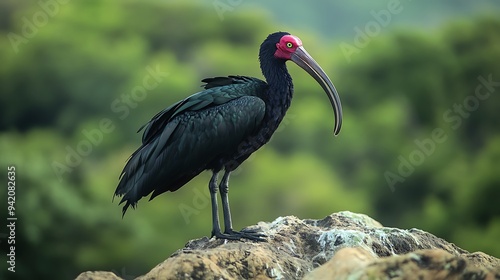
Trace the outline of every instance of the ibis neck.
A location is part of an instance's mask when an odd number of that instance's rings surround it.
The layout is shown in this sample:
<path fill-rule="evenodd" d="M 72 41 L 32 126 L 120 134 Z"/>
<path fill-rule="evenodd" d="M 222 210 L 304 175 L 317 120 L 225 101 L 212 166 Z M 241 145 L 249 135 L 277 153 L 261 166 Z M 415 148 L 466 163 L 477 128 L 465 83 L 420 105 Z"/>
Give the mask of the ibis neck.
<path fill-rule="evenodd" d="M 277 128 L 283 119 L 287 110 L 290 107 L 293 94 L 293 88 L 292 79 L 286 67 L 285 61 L 273 59 L 267 61 L 267 63 L 261 63 L 261 69 L 269 87 L 265 93 L 266 105 L 266 113 L 263 121 L 266 122 L 269 129 L 273 131 Z"/>
<path fill-rule="evenodd" d="M 280 60 L 272 59 L 271 61 L 265 64 L 261 63 L 261 67 L 263 74 L 266 79 L 269 88 L 267 92 L 267 97 L 270 106 L 274 109 L 279 109 L 280 113 L 284 115 L 284 114 L 290 105 L 293 94 L 293 88 L 292 79 L 287 69 L 284 61 Z"/>

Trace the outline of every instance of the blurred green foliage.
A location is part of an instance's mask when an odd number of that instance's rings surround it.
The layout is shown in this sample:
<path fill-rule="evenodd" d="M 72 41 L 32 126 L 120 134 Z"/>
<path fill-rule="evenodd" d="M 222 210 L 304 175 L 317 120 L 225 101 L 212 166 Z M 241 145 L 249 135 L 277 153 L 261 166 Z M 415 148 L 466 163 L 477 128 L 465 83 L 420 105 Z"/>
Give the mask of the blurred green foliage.
<path fill-rule="evenodd" d="M 122 276 L 143 274 L 190 240 L 210 233 L 210 212 L 207 187 L 209 176 L 204 173 L 177 192 L 163 195 L 148 203 L 141 201 L 137 211 L 130 211 L 122 220 L 121 208 L 111 199 L 124 163 L 141 141 L 135 131 L 158 111 L 198 90 L 203 77 L 236 74 L 261 77 L 257 60 L 258 47 L 265 36 L 277 30 L 265 12 L 240 10 L 228 14 L 220 22 L 215 12 L 194 4 L 128 1 L 79 1 L 59 6 L 57 15 L 47 17 L 48 22 L 28 37 L 24 32 L 27 24 L 42 7 L 25 1 L 3 1 L 0 34 L 0 167 L 15 165 L 17 170 L 16 211 L 18 218 L 16 233 L 16 279 L 68 279 L 85 270 L 111 270 Z M 482 251 L 500 257 L 500 208 L 497 203 L 500 196 L 500 117 L 498 93 L 500 77 L 500 20 L 486 17 L 458 21 L 432 33 L 402 30 L 374 38 L 348 63 L 336 42 L 297 30 L 287 30 L 302 38 L 306 47 L 334 81 L 343 101 L 345 122 L 339 138 L 332 137 L 333 114 L 321 88 L 304 72 L 290 64 L 296 90 L 295 98 L 287 116 L 270 143 L 250 157 L 232 177 L 231 202 L 236 228 L 290 214 L 305 218 L 321 218 L 333 212 L 343 210 L 366 213 L 389 227 L 421 228 L 471 251 Z M 415 142 L 429 143 L 435 129 L 440 129 L 447 138 L 443 143 L 434 142 L 434 150 L 416 165 L 410 176 L 397 175 L 403 159 L 412 162 L 411 155 L 422 150 Z M 468 106 L 482 81 L 477 77 L 497 82 L 480 90 L 487 97 L 465 116 L 456 111 L 455 104 Z M 156 85 L 135 96 L 147 76 Z M 387 171 L 403 179 L 391 185 L 386 179 Z M 12 33 L 26 37 L 25 41 L 12 41 Z M 1 210 L 0 218 L 5 221 L 7 211 Z M 105 119 L 108 131 L 99 126 Z M 6 256 L 2 253 L 0 261 L 5 264 Z M 150 78 L 154 71 L 163 75 Z M 8 248 L 2 239 L 2 251 Z"/>

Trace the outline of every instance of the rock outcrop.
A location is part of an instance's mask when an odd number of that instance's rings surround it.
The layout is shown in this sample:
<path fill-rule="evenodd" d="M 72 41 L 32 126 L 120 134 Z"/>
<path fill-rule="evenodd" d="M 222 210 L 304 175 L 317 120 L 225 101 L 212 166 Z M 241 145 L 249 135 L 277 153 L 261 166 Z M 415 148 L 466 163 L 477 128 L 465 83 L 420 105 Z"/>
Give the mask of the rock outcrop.
<path fill-rule="evenodd" d="M 267 237 L 267 242 L 233 241 L 210 239 L 206 237 L 188 242 L 184 248 L 179 250 L 145 275 L 137 278 L 141 280 L 152 279 L 379 279 L 500 279 L 500 260 L 483 253 L 470 253 L 429 233 L 416 229 L 407 230 L 383 227 L 380 223 L 365 215 L 339 211 L 321 220 L 301 219 L 292 216 L 281 217 L 270 223 L 261 222 L 249 228 L 261 230 Z M 101 279 L 122 279 L 109 272 L 83 272 L 76 280 Z"/>

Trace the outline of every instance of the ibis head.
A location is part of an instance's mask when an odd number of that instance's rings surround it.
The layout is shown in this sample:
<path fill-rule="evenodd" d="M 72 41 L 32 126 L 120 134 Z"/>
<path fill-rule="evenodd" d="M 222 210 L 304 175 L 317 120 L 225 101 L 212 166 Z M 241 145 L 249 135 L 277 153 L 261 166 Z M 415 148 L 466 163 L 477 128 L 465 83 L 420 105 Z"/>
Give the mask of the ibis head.
<path fill-rule="evenodd" d="M 335 136 L 339 134 L 342 123 L 342 109 L 340 99 L 336 89 L 330 79 L 324 71 L 319 65 L 305 49 L 302 44 L 302 41 L 294 35 L 287 34 L 282 36 L 280 40 L 276 45 L 276 49 L 274 56 L 279 59 L 291 60 L 311 75 L 321 86 L 327 95 L 333 108 L 335 120 L 334 131 Z"/>

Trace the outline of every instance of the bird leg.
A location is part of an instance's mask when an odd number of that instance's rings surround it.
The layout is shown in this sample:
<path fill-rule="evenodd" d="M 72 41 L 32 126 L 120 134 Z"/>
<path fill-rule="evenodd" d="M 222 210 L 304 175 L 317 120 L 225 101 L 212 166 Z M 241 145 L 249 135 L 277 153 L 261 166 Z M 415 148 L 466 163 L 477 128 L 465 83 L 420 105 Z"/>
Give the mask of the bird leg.
<path fill-rule="evenodd" d="M 234 231 L 232 227 L 232 223 L 230 210 L 228 198 L 229 185 L 228 184 L 229 179 L 230 171 L 225 171 L 222 179 L 220 185 L 220 192 L 222 203 L 225 228 L 224 235 L 227 236 L 236 237 L 228 239 L 236 239 L 245 238 L 256 241 L 267 241 L 263 237 L 267 236 L 263 234 L 253 230 Z"/>
<path fill-rule="evenodd" d="M 245 230 L 240 232 L 232 230 L 232 224 L 230 211 L 229 207 L 228 196 L 228 184 L 229 176 L 230 172 L 226 171 L 221 182 L 220 186 L 222 203 L 223 207 L 223 213 L 224 217 L 225 229 L 224 233 L 221 232 L 218 213 L 217 193 L 220 187 L 217 184 L 218 176 L 218 172 L 214 172 L 210 180 L 209 185 L 210 194 L 211 198 L 212 210 L 212 236 L 215 236 L 216 238 L 225 239 L 238 240 L 242 238 L 246 238 L 251 240 L 260 241 L 266 241 L 262 237 L 266 236 L 257 231 L 249 230 Z"/>
<path fill-rule="evenodd" d="M 212 236 L 218 237 L 219 238 L 222 233 L 221 232 L 218 213 L 218 208 L 217 197 L 218 187 L 217 183 L 218 177 L 218 172 L 213 172 L 213 174 L 209 182 L 209 189 L 211 198 L 212 222 Z"/>
<path fill-rule="evenodd" d="M 209 189 L 211 198 L 212 212 L 212 232 L 211 234 L 217 238 L 224 239 L 229 239 L 238 240 L 242 237 L 240 236 L 224 234 L 221 232 L 219 220 L 218 212 L 217 193 L 219 188 L 217 184 L 218 176 L 218 172 L 213 172 L 213 174 L 210 180 L 209 185 Z"/>
<path fill-rule="evenodd" d="M 213 172 L 213 174 L 210 180 L 209 185 L 209 189 L 211 198 L 212 222 L 212 236 L 216 236 L 220 234 L 221 234 L 219 219 L 218 214 L 217 196 L 218 186 L 217 184 L 218 174 L 217 172 Z"/>
<path fill-rule="evenodd" d="M 229 204 L 228 199 L 228 194 L 229 188 L 228 184 L 230 172 L 226 171 L 224 174 L 220 184 L 221 197 L 223 209 L 224 222 L 225 228 L 225 233 L 230 233 L 234 232 L 232 228 L 232 222 Z"/>

